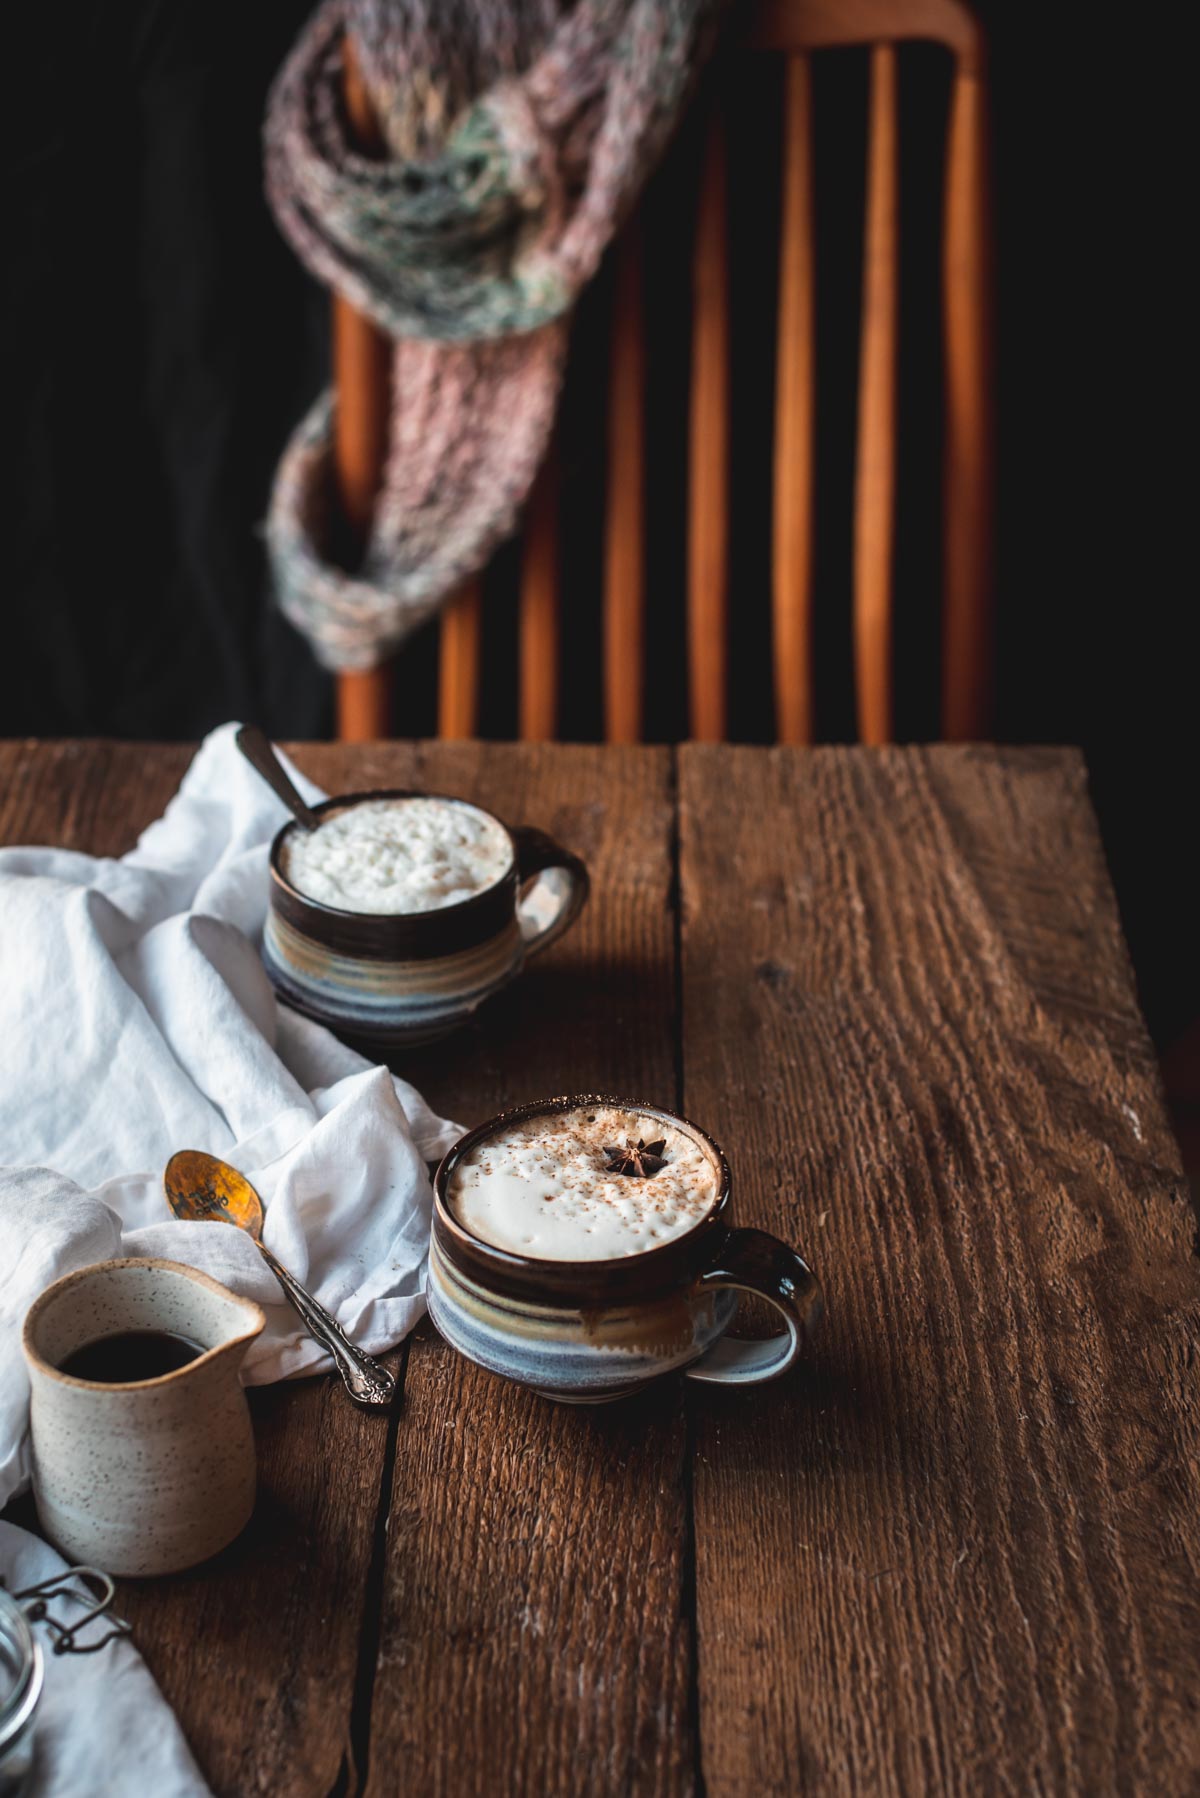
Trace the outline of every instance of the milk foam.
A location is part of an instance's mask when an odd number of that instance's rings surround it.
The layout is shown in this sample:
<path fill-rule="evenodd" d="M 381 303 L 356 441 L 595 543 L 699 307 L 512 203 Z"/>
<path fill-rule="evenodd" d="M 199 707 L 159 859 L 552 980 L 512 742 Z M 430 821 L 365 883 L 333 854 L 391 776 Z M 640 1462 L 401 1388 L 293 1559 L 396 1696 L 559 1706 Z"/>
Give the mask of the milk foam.
<path fill-rule="evenodd" d="M 512 847 L 507 832 L 488 814 L 466 802 L 424 797 L 364 801 L 332 814 L 313 832 L 293 831 L 285 841 L 282 858 L 283 873 L 301 893 L 322 903 L 351 912 L 393 915 L 445 908 L 485 890 L 503 876 L 512 861 Z"/>
<path fill-rule="evenodd" d="M 450 1210 L 466 1229 L 487 1243 L 533 1258 L 575 1261 L 604 1260 L 646 1252 L 691 1231 L 710 1210 L 720 1189 L 716 1170 L 697 1141 L 655 1117 L 609 1106 L 536 1116 L 500 1130 L 476 1145 L 452 1172 L 447 1196 Z M 608 1171 L 605 1149 L 664 1139 L 664 1167 L 643 1178 Z"/>

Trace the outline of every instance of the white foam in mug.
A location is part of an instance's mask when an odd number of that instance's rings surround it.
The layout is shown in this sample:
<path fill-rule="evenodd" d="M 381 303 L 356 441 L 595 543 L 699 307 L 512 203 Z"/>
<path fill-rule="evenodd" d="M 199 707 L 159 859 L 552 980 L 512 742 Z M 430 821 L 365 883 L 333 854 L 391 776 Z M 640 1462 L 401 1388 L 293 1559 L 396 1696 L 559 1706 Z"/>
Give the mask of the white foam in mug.
<path fill-rule="evenodd" d="M 463 1227 L 487 1243 L 531 1258 L 571 1261 L 604 1260 L 646 1252 L 689 1232 L 707 1215 L 718 1197 L 719 1179 L 713 1162 L 693 1137 L 651 1114 L 603 1105 L 558 1113 L 539 1114 L 500 1129 L 474 1146 L 452 1171 L 447 1196 L 450 1209 Z M 662 1139 L 662 1166 L 643 1175 L 613 1170 L 611 1150 L 634 1150 L 639 1143 L 656 1144 Z"/>
<path fill-rule="evenodd" d="M 282 849 L 282 869 L 290 883 L 306 897 L 345 911 L 382 915 L 408 914 L 449 907 L 488 889 L 506 873 L 513 859 L 511 838 L 495 817 L 464 801 L 417 796 L 362 801 L 330 814 L 314 832 L 291 831 Z"/>

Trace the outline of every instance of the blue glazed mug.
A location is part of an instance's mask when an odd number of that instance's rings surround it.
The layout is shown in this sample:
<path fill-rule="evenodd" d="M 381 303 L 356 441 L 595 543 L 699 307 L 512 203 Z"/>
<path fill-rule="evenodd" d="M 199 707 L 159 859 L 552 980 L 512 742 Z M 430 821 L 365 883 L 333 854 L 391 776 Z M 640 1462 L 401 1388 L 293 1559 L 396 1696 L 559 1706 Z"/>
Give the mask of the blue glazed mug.
<path fill-rule="evenodd" d="M 469 1018 L 477 1007 L 519 975 L 528 957 L 557 940 L 574 922 L 587 898 L 590 883 L 584 863 L 539 829 L 508 826 L 494 819 L 510 840 L 513 855 L 504 873 L 489 888 L 451 905 L 420 912 L 387 915 L 340 910 L 302 893 L 285 874 L 285 848 L 299 824 L 287 822 L 271 845 L 269 904 L 262 957 L 276 991 L 289 1006 L 343 1034 L 395 1045 L 415 1044 L 439 1038 Z M 378 790 L 329 798 L 312 809 L 322 818 L 367 801 L 434 798 L 495 818 L 484 808 L 449 796 L 397 790 Z"/>
<path fill-rule="evenodd" d="M 775 1378 L 787 1371 L 807 1346 L 824 1310 L 821 1288 L 804 1259 L 784 1242 L 757 1229 L 733 1229 L 727 1221 L 732 1183 L 727 1157 L 709 1135 L 677 1114 L 639 1101 L 598 1094 L 575 1094 L 509 1109 L 472 1130 L 450 1149 L 437 1170 L 427 1297 L 432 1320 L 446 1341 L 480 1366 L 563 1402 L 597 1403 L 619 1398 L 676 1369 L 704 1382 L 747 1385 Z M 456 1217 L 447 1198 L 452 1175 L 461 1160 L 488 1136 L 533 1117 L 608 1106 L 656 1120 L 693 1137 L 716 1173 L 717 1197 L 691 1231 L 645 1252 L 599 1261 L 558 1261 L 524 1256 L 475 1237 Z M 784 1332 L 765 1341 L 731 1340 L 725 1335 L 736 1313 L 739 1288 L 764 1299 L 781 1314 Z"/>

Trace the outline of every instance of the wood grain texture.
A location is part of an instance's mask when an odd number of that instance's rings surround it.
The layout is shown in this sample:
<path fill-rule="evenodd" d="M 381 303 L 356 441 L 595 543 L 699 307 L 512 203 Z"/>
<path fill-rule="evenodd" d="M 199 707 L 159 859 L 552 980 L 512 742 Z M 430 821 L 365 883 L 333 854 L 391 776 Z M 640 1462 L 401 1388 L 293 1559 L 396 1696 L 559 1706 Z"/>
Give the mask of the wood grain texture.
<path fill-rule="evenodd" d="M 558 1407 L 472 1368 L 432 1336 L 413 1343 L 389 1514 L 381 1639 L 373 1702 L 368 1790 L 375 1794 L 570 1792 L 682 1792 L 691 1788 L 690 1631 L 684 1592 L 687 1525 L 685 1436 L 681 1392 L 676 1384 L 631 1405 L 592 1410 Z M 587 859 L 599 900 L 576 928 L 435 1065 L 428 1057 L 419 1074 L 426 1095 L 470 1125 L 510 1102 L 593 1085 L 672 1102 L 675 1090 L 670 751 L 504 748 L 372 760 L 372 776 L 428 782 L 485 802 L 511 820 L 536 820 Z"/>
<path fill-rule="evenodd" d="M 633 1403 L 592 1412 L 555 1407 L 473 1370 L 424 1329 L 410 1346 L 402 1405 L 384 1431 L 324 1379 L 254 1393 L 261 1499 L 248 1535 L 206 1568 L 173 1580 L 122 1583 L 121 1607 L 218 1794 L 640 1793 L 1185 1794 L 1200 1784 L 1200 1279 L 1193 1217 L 1127 962 L 1080 759 L 1073 751 L 657 749 L 382 744 L 291 748 L 304 770 L 330 789 L 411 784 L 458 792 L 555 832 L 591 864 L 595 896 L 578 928 L 462 1034 L 403 1065 L 437 1107 L 469 1124 L 505 1103 L 594 1081 L 683 1107 L 722 1139 L 734 1162 L 734 1213 L 805 1246 L 826 1286 L 830 1313 L 811 1364 L 775 1387 L 732 1393 L 669 1384 Z M 169 799 L 192 753 L 188 746 L 0 743 L 0 838 L 120 854 Z"/>
<path fill-rule="evenodd" d="M 728 590 L 730 411 L 730 316 L 728 258 L 728 145 L 724 109 L 718 96 L 708 120 L 701 169 L 693 258 L 693 299 L 688 467 L 687 647 L 690 735 L 700 741 L 719 741 L 726 735 L 728 708 Z"/>
<path fill-rule="evenodd" d="M 347 1403 L 334 1380 L 298 1381 L 250 1394 L 259 1464 L 259 1493 L 251 1526 L 233 1546 L 207 1566 L 169 1580 L 120 1582 L 118 1605 L 215 1792 L 235 1798 L 254 1792 L 325 1798 L 351 1757 L 352 1719 L 363 1615 L 388 1426 Z M 187 745 L 0 744 L 0 842 L 48 842 L 97 854 L 118 855 L 132 847 L 139 831 L 163 811 L 194 751 Z"/>
<path fill-rule="evenodd" d="M 892 676 L 893 559 L 897 444 L 897 358 L 899 263 L 898 83 L 895 46 L 883 43 L 871 51 L 868 159 L 854 520 L 853 626 L 858 734 L 863 742 L 874 746 L 891 740 L 893 713 Z"/>
<path fill-rule="evenodd" d="M 815 379 L 815 232 L 812 161 L 811 70 L 807 56 L 789 56 L 784 72 L 783 151 L 774 459 L 772 585 L 776 736 L 781 743 L 810 743 L 814 733 L 812 643 Z"/>
<path fill-rule="evenodd" d="M 1200 1778 L 1200 1356 L 1200 1280 L 1195 1229 L 1119 929 L 1080 759 L 1073 751 L 720 751 L 680 750 L 685 1108 L 723 1138 L 735 1166 L 735 1213 L 805 1245 L 826 1285 L 830 1316 L 812 1365 L 780 1388 L 696 1399 L 695 1531 L 701 1754 L 709 1793 L 1190 1793 Z"/>
<path fill-rule="evenodd" d="M 252 1523 L 239 1539 L 211 1563 L 167 1581 L 121 1582 L 118 1604 L 215 1792 L 233 1798 L 256 1792 L 325 1798 L 357 1765 L 355 1699 L 378 1505 L 391 1423 L 353 1407 L 336 1379 L 321 1377 L 250 1392 L 260 1481 Z M 401 1353 L 381 1358 L 399 1378 Z"/>
<path fill-rule="evenodd" d="M 132 848 L 139 831 L 165 808 L 195 752 L 192 745 L 156 745 L 152 748 L 86 740 L 46 742 L 0 740 L 0 844 L 48 844 L 100 855 L 119 855 Z"/>

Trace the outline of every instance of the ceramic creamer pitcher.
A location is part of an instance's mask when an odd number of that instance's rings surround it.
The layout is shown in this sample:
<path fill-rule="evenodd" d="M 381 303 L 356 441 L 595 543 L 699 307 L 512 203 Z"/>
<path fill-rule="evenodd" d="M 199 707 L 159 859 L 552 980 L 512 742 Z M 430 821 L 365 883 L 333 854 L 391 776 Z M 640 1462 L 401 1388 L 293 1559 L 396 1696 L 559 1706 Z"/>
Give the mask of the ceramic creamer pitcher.
<path fill-rule="evenodd" d="M 263 1310 L 197 1270 L 166 1259 L 119 1259 L 84 1268 L 60 1278 L 39 1297 L 27 1314 L 22 1343 L 30 1374 L 34 1493 L 41 1526 L 68 1558 L 122 1575 L 143 1576 L 175 1572 L 204 1560 L 231 1542 L 250 1518 L 255 1494 L 255 1457 L 250 1414 L 238 1374 L 247 1346 L 265 1327 Z M 157 1331 L 187 1338 L 203 1352 L 176 1371 L 121 1385 L 70 1377 L 60 1367 L 75 1351 L 97 1339 L 133 1331 Z"/>

